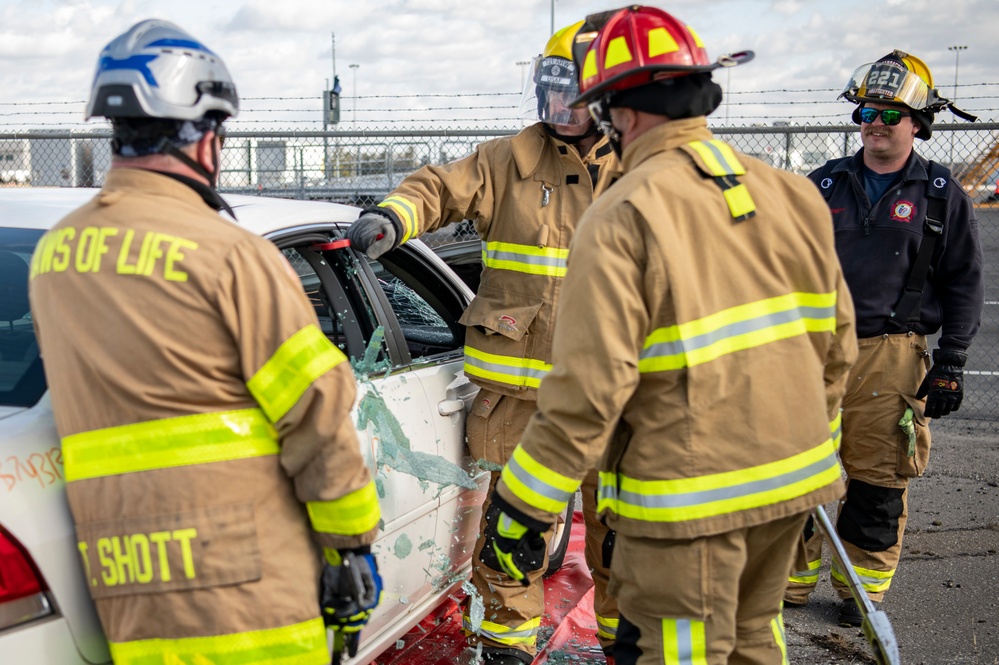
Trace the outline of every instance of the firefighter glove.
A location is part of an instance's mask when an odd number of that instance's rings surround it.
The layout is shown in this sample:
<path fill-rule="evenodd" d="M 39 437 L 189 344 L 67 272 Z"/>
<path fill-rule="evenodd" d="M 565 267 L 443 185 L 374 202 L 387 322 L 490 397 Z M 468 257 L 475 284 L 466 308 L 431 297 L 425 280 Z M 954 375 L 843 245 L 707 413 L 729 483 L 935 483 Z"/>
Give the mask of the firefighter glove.
<path fill-rule="evenodd" d="M 324 548 L 326 563 L 323 567 L 320 588 L 320 605 L 325 625 L 349 637 L 348 644 L 356 651 L 356 635 L 366 624 L 381 598 L 383 586 L 376 560 L 368 546 L 356 549 L 335 550 L 331 548 Z"/>
<path fill-rule="evenodd" d="M 398 246 L 399 234 L 391 217 L 386 213 L 376 208 L 364 210 L 358 219 L 351 225 L 346 234 L 352 246 L 359 251 L 366 253 L 369 258 L 373 260 Z"/>
<path fill-rule="evenodd" d="M 963 396 L 963 368 L 967 359 L 967 353 L 951 349 L 935 349 L 933 353 L 933 364 L 916 393 L 917 399 L 927 398 L 923 413 L 930 418 L 939 418 L 959 409 Z"/>
<path fill-rule="evenodd" d="M 542 535 L 550 526 L 522 514 L 504 501 L 499 495 L 494 492 L 486 516 L 486 525 L 483 537 L 485 541 L 479 559 L 490 569 L 503 572 L 511 578 L 528 587 L 527 573 L 538 570 L 543 566 L 547 547 Z"/>

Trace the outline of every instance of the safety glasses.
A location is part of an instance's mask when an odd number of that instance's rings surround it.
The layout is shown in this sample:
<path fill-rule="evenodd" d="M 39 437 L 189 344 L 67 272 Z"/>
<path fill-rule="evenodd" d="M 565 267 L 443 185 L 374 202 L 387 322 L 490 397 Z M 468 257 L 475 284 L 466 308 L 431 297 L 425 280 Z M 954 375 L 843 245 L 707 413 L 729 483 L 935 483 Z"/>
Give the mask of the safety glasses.
<path fill-rule="evenodd" d="M 902 111 L 897 109 L 877 109 L 869 107 L 860 109 L 860 118 L 863 123 L 873 123 L 880 114 L 883 124 L 891 126 L 899 124 L 903 117 L 910 117 L 911 113 Z"/>

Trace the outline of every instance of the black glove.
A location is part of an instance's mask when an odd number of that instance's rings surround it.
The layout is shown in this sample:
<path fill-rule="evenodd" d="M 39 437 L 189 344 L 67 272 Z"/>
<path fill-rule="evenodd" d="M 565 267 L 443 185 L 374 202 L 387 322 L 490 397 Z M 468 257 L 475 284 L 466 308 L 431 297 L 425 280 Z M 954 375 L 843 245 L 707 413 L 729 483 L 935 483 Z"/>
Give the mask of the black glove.
<path fill-rule="evenodd" d="M 486 516 L 486 526 L 483 536 L 485 540 L 479 559 L 490 569 L 503 572 L 513 579 L 519 581 L 525 586 L 529 585 L 526 573 L 538 570 L 543 566 L 546 549 L 546 544 L 542 535 L 550 526 L 528 517 L 507 504 L 499 495 L 494 492 Z"/>
<path fill-rule="evenodd" d="M 933 350 L 933 364 L 920 386 L 916 394 L 917 399 L 927 398 L 923 413 L 930 418 L 939 418 L 959 409 L 963 396 L 963 368 L 967 359 L 967 353 L 951 349 L 939 349 Z"/>
<path fill-rule="evenodd" d="M 320 605 L 325 625 L 335 630 L 335 644 L 347 650 L 349 657 L 356 654 L 359 632 L 367 623 L 381 598 L 383 586 L 376 560 L 368 547 L 349 550 L 324 549 L 327 561 L 323 568 L 320 586 Z"/>
<path fill-rule="evenodd" d="M 364 210 L 357 220 L 349 228 L 346 235 L 355 249 L 366 253 L 369 258 L 373 260 L 398 246 L 398 236 L 395 224 L 388 214 L 375 208 Z"/>

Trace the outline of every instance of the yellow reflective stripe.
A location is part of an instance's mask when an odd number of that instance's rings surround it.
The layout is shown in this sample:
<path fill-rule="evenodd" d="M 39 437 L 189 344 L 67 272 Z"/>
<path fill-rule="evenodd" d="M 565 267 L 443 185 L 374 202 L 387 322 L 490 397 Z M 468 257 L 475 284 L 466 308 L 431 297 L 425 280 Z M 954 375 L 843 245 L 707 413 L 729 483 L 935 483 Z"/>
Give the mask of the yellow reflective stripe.
<path fill-rule="evenodd" d="M 705 629 L 704 622 L 700 621 L 683 619 L 662 619 L 662 627 L 664 662 L 669 664 L 686 665 L 707 665 Z"/>
<path fill-rule="evenodd" d="M 829 427 L 834 446 L 838 451 L 840 447 L 842 438 L 842 408 L 837 413 L 836 417 L 829 423 Z"/>
<path fill-rule="evenodd" d="M 349 536 L 364 534 L 376 527 L 381 517 L 376 488 L 373 481 L 369 481 L 365 486 L 338 499 L 329 501 L 307 502 L 306 506 L 314 531 Z"/>
<path fill-rule="evenodd" d="M 676 41 L 667 29 L 663 27 L 658 27 L 648 31 L 648 56 L 651 58 L 668 53 L 674 53 L 680 49 Z"/>
<path fill-rule="evenodd" d="M 465 345 L 465 355 L 464 370 L 466 374 L 510 385 L 537 388 L 544 377 L 551 369 L 551 364 L 535 359 L 513 356 L 506 356 L 488 353 Z"/>
<path fill-rule="evenodd" d="M 865 591 L 872 593 L 876 593 L 886 591 L 890 586 L 895 570 L 885 571 L 880 571 L 854 566 L 852 568 L 859 578 Z M 832 562 L 831 576 L 845 585 L 849 585 L 848 579 L 846 575 L 840 571 L 835 561 Z"/>
<path fill-rule="evenodd" d="M 639 359 L 639 372 L 644 373 L 674 370 L 706 363 L 728 354 L 811 332 L 835 332 L 836 321 L 835 312 L 837 292 L 821 294 L 797 292 L 736 306 L 690 322 L 656 329 L 647 338 Z"/>
<path fill-rule="evenodd" d="M 605 57 L 604 70 L 610 69 L 621 64 L 629 62 L 633 60 L 633 56 L 627 43 L 624 37 L 619 36 L 612 39 L 608 45 Z"/>
<path fill-rule="evenodd" d="M 520 644 L 533 646 L 536 642 L 537 636 L 541 621 L 540 617 L 533 618 L 516 627 L 510 627 L 489 621 L 483 620 L 478 630 L 473 630 L 471 620 L 466 612 L 462 617 L 463 630 L 469 634 L 475 634 L 501 644 L 510 645 Z"/>
<path fill-rule="evenodd" d="M 279 663 L 283 665 L 320 665 L 329 662 L 325 627 L 320 617 L 284 627 L 214 636 L 172 639 L 151 639 L 126 642 L 109 642 L 111 656 L 116 665 L 163 665 L 167 663 L 188 663 L 192 665 L 247 665 L 259 663 Z"/>
<path fill-rule="evenodd" d="M 616 639 L 617 632 L 619 625 L 619 618 L 604 617 L 598 614 L 596 615 L 597 629 L 598 636 L 607 639 Z"/>
<path fill-rule="evenodd" d="M 585 56 L 581 80 L 586 80 L 597 75 L 596 56 L 595 50 L 588 50 Z"/>
<path fill-rule="evenodd" d="M 818 570 L 821 565 L 821 560 L 809 561 L 807 570 L 793 572 L 789 578 L 789 582 L 798 584 L 813 585 L 817 583 L 819 575 Z"/>
<path fill-rule="evenodd" d="M 554 248 L 498 242 L 483 243 L 483 263 L 488 268 L 539 275 L 559 277 L 564 277 L 566 273 L 569 250 L 564 248 Z"/>
<path fill-rule="evenodd" d="M 777 617 L 771 620 L 771 627 L 775 641 L 782 654 L 781 665 L 788 665 L 786 641 L 784 626 L 781 612 Z"/>
<path fill-rule="evenodd" d="M 545 466 L 536 460 L 518 444 L 501 474 L 502 480 L 510 491 L 521 500 L 531 506 L 556 515 L 562 512 L 580 485 L 580 481 L 569 478 Z"/>
<path fill-rule="evenodd" d="M 729 145 L 723 141 L 715 139 L 707 141 L 695 141 L 688 144 L 691 148 L 695 150 L 702 159 L 713 176 L 730 175 L 745 175 L 745 169 Z"/>
<path fill-rule="evenodd" d="M 598 512 L 607 509 L 629 519 L 652 522 L 678 522 L 694 520 L 766 506 L 793 499 L 833 483 L 842 473 L 832 441 L 828 439 L 816 447 L 785 459 L 745 469 L 696 477 L 671 480 L 639 480 L 610 472 L 600 472 Z"/>
<path fill-rule="evenodd" d="M 730 210 L 731 214 L 734 218 L 739 218 L 749 214 L 756 210 L 754 201 L 745 185 L 741 183 L 733 187 L 723 190 L 723 195 Z"/>
<path fill-rule="evenodd" d="M 704 48 L 704 44 L 699 35 L 690 25 L 686 25 L 687 30 L 693 38 L 696 46 L 699 48 Z"/>
<path fill-rule="evenodd" d="M 414 203 L 399 195 L 395 195 L 387 198 L 377 205 L 380 207 L 385 207 L 390 209 L 396 213 L 401 220 L 403 225 L 403 237 L 399 240 L 399 244 L 406 242 L 419 234 L 419 215 L 418 208 Z"/>
<path fill-rule="evenodd" d="M 330 342 L 317 326 L 310 324 L 297 332 L 285 341 L 245 385 L 271 421 L 276 422 L 290 410 L 316 379 L 345 360 L 345 355 Z"/>
<path fill-rule="evenodd" d="M 176 417 L 90 431 L 68 436 L 62 439 L 62 450 L 66 480 L 70 482 L 93 478 L 182 466 L 226 461 L 278 454 L 280 450 L 276 431 L 259 408 Z"/>

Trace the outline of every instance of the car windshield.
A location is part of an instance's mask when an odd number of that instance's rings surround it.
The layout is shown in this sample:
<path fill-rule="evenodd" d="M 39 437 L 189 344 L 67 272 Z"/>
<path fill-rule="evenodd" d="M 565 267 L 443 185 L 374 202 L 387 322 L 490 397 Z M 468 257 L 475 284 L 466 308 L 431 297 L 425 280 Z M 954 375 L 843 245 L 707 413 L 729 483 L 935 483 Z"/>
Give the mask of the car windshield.
<path fill-rule="evenodd" d="M 40 399 L 46 388 L 44 373 L 32 323 L 28 295 L 29 264 L 32 252 L 43 232 L 38 230 L 7 228 L 0 228 L 0 406 L 19 407 L 30 407 Z"/>

